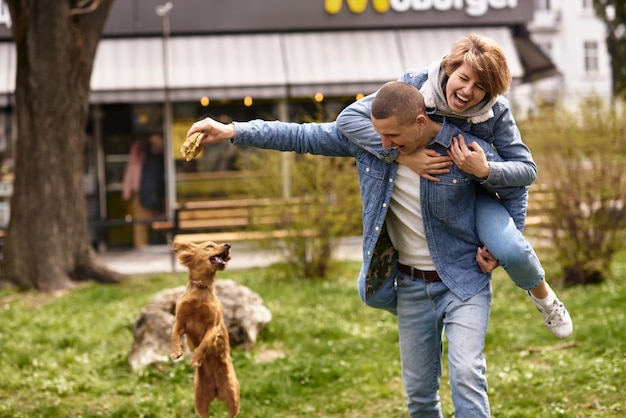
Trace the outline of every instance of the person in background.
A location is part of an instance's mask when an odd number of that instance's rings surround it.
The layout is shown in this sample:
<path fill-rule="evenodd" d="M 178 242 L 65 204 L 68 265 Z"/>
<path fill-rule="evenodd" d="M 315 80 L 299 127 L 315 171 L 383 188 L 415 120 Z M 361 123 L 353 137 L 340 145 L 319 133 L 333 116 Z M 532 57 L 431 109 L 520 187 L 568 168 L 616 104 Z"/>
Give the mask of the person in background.
<path fill-rule="evenodd" d="M 124 172 L 122 194 L 123 199 L 129 203 L 133 221 L 140 221 L 133 224 L 133 243 L 135 248 L 140 248 L 150 243 L 150 229 L 148 224 L 141 222 L 163 217 L 165 208 L 165 171 L 163 155 L 163 137 L 158 134 L 152 134 L 148 141 L 140 140 L 134 141 L 131 145 L 128 163 Z"/>
<path fill-rule="evenodd" d="M 444 156 L 425 147 L 410 155 L 399 153 L 397 149 L 380 149 L 380 137 L 370 122 L 371 109 L 376 93 L 355 102 L 342 111 L 337 119 L 337 127 L 348 139 L 378 155 L 381 159 L 407 165 L 426 180 L 440 182 L 440 176 L 447 173 L 452 165 L 477 176 L 487 193 L 480 193 L 476 207 L 476 219 L 479 237 L 482 244 L 477 253 L 477 261 L 482 268 L 490 271 L 500 263 L 515 284 L 526 291 L 544 318 L 544 324 L 556 338 L 567 338 L 573 333 L 573 324 L 570 314 L 545 279 L 545 272 L 531 245 L 523 235 L 527 204 L 527 199 L 503 201 L 498 194 L 501 187 L 528 187 L 536 179 L 537 169 L 529 150 L 523 143 L 506 98 L 502 96 L 510 88 L 511 76 L 503 50 L 490 38 L 476 34 L 469 34 L 453 45 L 449 54 L 426 69 L 406 71 L 399 80 L 419 88 L 424 97 L 428 115 L 438 122 L 443 118 L 491 144 L 505 161 L 488 161 L 478 147 L 457 141 Z"/>
<path fill-rule="evenodd" d="M 151 218 L 155 218 L 163 215 L 165 206 L 165 168 L 163 155 L 164 151 L 164 146 L 163 137 L 157 133 L 150 136 L 142 168 L 139 193 L 141 205 L 148 210 Z"/>

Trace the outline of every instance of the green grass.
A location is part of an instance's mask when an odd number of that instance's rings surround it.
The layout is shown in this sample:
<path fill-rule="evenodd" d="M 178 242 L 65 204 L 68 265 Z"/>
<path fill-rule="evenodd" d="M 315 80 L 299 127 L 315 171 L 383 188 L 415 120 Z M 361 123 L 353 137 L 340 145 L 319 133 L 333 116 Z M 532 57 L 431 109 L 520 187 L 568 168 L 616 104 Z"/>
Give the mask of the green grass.
<path fill-rule="evenodd" d="M 167 363 L 133 372 L 126 361 L 132 344 L 132 327 L 142 306 L 158 291 L 185 283 L 184 274 L 140 276 L 117 285 L 87 284 L 69 292 L 56 295 L 0 290 L 0 417 L 193 417 L 192 369 L 187 362 Z M 242 417 L 376 417 L 391 418 L 407 416 L 401 381 L 395 317 L 361 305 L 354 284 L 360 266 L 356 263 L 337 263 L 328 281 L 305 281 L 289 279 L 280 267 L 223 272 L 220 277 L 232 279 L 259 293 L 274 316 L 252 351 L 233 349 L 233 359 L 242 390 Z M 626 417 L 625 391 L 626 383 L 626 284 L 626 257 L 621 257 L 614 270 L 615 279 L 594 287 L 558 289 L 575 319 L 575 336 L 565 341 L 554 339 L 543 326 L 540 315 L 522 291 L 514 287 L 499 269 L 494 279 L 494 299 L 486 350 L 490 396 L 493 417 Z M 453 416 L 445 367 L 441 393 L 445 417 Z M 225 405 L 217 401 L 212 404 L 212 417 L 227 417 Z"/>

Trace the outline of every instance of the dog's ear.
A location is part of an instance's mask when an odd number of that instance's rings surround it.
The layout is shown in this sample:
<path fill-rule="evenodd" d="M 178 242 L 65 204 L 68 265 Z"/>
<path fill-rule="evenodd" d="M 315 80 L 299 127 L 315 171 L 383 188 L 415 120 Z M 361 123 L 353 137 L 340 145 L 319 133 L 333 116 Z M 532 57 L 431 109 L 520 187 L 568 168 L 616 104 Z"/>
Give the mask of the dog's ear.
<path fill-rule="evenodd" d="M 195 244 L 188 242 L 182 242 L 174 241 L 172 245 L 172 249 L 177 255 L 178 260 L 182 265 L 187 266 L 192 262 L 194 255 L 194 250 L 196 246 Z"/>
<path fill-rule="evenodd" d="M 188 267 L 191 265 L 194 259 L 195 255 L 195 253 L 189 249 L 185 250 L 183 250 L 177 253 L 177 257 L 182 266 Z"/>
<path fill-rule="evenodd" d="M 177 253 L 182 250 L 188 250 L 195 246 L 193 243 L 187 242 L 174 241 L 171 247 L 172 251 L 173 251 Z"/>

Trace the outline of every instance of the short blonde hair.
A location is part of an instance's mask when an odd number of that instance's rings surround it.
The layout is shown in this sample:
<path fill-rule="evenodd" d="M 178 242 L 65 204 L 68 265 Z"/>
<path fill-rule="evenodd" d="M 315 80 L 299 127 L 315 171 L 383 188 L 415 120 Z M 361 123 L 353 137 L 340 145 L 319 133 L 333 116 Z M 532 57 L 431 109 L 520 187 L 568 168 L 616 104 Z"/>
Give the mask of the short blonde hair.
<path fill-rule="evenodd" d="M 504 52 L 492 38 L 473 33 L 462 38 L 453 45 L 449 54 L 442 59 L 442 66 L 448 76 L 464 63 L 473 69 L 484 84 L 488 96 L 493 97 L 506 93 L 509 90 L 512 78 Z"/>

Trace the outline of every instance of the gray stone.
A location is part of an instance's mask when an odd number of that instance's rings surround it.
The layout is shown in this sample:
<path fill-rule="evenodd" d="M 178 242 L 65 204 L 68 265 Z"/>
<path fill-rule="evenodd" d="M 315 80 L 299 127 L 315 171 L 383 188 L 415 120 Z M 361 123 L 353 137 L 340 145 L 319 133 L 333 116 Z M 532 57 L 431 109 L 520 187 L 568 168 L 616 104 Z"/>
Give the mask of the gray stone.
<path fill-rule="evenodd" d="M 134 341 L 128 360 L 133 369 L 137 370 L 150 364 L 169 361 L 171 332 L 174 322 L 175 305 L 185 290 L 185 285 L 170 289 L 166 289 L 154 295 L 152 299 L 141 311 L 140 316 L 135 323 L 133 330 Z M 241 347 L 248 350 L 252 349 L 256 343 L 258 335 L 271 320 L 271 312 L 264 305 L 260 296 L 249 289 L 230 280 L 216 280 L 215 285 L 216 294 L 223 306 L 223 317 L 229 331 L 231 347 Z"/>

